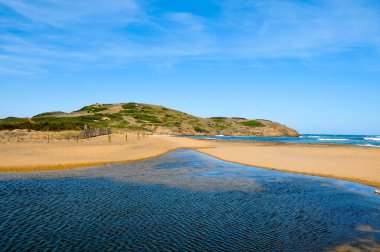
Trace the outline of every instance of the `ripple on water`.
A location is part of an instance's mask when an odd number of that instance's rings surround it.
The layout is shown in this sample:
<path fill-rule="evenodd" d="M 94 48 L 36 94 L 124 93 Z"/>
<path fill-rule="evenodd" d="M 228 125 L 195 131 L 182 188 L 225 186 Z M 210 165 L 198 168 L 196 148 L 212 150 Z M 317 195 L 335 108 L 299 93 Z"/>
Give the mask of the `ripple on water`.
<path fill-rule="evenodd" d="M 157 158 L 141 162 L 103 166 L 98 168 L 44 173 L 14 174 L 2 174 L 0 182 L 0 250 L 6 251 L 51 250 L 89 251 L 96 250 L 160 251 L 164 250 L 173 251 L 183 250 L 196 251 L 318 251 L 326 249 L 340 249 L 345 246 L 362 247 L 371 243 L 375 249 L 380 242 L 380 198 L 370 194 L 371 188 L 353 183 L 259 169 L 223 162 L 191 150 L 182 150 Z"/>

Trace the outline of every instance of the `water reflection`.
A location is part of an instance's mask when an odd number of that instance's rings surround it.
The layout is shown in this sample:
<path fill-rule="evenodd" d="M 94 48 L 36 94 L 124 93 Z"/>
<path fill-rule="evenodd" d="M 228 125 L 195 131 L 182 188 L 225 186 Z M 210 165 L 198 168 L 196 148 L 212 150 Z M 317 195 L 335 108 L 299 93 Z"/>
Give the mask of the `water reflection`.
<path fill-rule="evenodd" d="M 207 251 L 227 250 L 282 251 L 319 251 L 327 249 L 339 249 L 343 246 L 359 247 L 370 242 L 376 248 L 380 242 L 380 211 L 380 198 L 372 193 L 373 188 L 359 184 L 315 177 L 265 170 L 224 162 L 190 150 L 180 150 L 161 157 L 141 162 L 103 166 L 98 168 L 38 173 L 0 174 L 0 250 L 47 250 L 52 249 L 82 251 L 96 250 L 173 251 L 184 250 Z"/>

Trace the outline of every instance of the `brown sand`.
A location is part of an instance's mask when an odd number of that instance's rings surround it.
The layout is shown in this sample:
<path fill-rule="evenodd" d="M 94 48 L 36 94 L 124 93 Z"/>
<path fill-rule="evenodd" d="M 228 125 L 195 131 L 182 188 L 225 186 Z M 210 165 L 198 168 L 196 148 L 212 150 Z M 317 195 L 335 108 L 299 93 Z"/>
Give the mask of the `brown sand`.
<path fill-rule="evenodd" d="M 216 148 L 199 150 L 202 152 L 226 161 L 250 165 L 258 167 L 303 174 L 342 179 L 380 187 L 380 148 L 376 148 L 355 146 L 331 145 L 297 144 L 275 143 L 256 143 L 234 142 L 222 142 L 212 141 Z"/>
<path fill-rule="evenodd" d="M 145 138 L 140 135 L 138 140 L 137 134 L 128 134 L 128 141 L 125 140 L 125 134 L 112 134 L 110 143 L 107 136 L 102 136 L 85 140 L 74 141 L 54 140 L 49 143 L 45 142 L 30 142 L 26 137 L 25 142 L 13 142 L 0 144 L 0 172 L 13 172 L 36 171 L 53 170 L 93 166 L 114 163 L 119 163 L 140 160 L 161 155 L 179 148 L 188 148 L 207 147 L 208 143 L 191 139 L 181 139 L 175 142 L 176 138 L 150 136 Z"/>
<path fill-rule="evenodd" d="M 297 144 L 257 143 L 200 140 L 185 138 L 178 138 L 163 136 L 153 136 L 137 139 L 137 135 L 128 134 L 128 141 L 125 141 L 125 134 L 112 134 L 112 142 L 108 142 L 107 136 L 99 137 L 88 140 L 80 140 L 79 142 L 62 140 L 49 142 L 6 142 L 0 143 L 0 172 L 13 172 L 38 171 L 93 166 L 111 163 L 118 163 L 139 160 L 161 155 L 179 148 L 191 148 L 226 161 L 277 170 L 335 178 L 358 182 L 375 186 L 380 186 L 380 148 L 350 146 Z"/>

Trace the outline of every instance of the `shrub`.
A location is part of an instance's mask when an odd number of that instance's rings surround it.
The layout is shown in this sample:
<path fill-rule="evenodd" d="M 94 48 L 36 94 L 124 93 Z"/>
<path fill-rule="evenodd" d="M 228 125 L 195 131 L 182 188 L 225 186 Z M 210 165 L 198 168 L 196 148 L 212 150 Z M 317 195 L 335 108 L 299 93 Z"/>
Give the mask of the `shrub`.
<path fill-rule="evenodd" d="M 96 107 L 87 112 L 91 113 L 95 113 L 107 110 L 107 108 L 105 107 Z"/>
<path fill-rule="evenodd" d="M 208 119 L 217 120 L 224 120 L 228 118 L 226 117 L 211 117 Z"/>
<path fill-rule="evenodd" d="M 231 117 L 231 119 L 243 120 L 247 120 L 247 118 L 239 117 Z"/>
<path fill-rule="evenodd" d="M 145 114 L 134 114 L 133 117 L 138 120 L 149 121 L 147 122 L 156 123 L 161 123 L 161 122 L 156 116 Z"/>
<path fill-rule="evenodd" d="M 179 128 L 181 125 L 181 123 L 179 122 L 173 121 L 175 122 L 171 121 L 168 121 L 170 122 L 165 122 L 161 125 L 167 127 L 175 127 Z"/>
<path fill-rule="evenodd" d="M 260 127 L 264 126 L 261 122 L 254 120 L 251 120 L 247 121 L 241 122 L 242 125 L 249 127 Z"/>
<path fill-rule="evenodd" d="M 201 133 L 205 133 L 209 132 L 209 131 L 197 125 L 198 126 L 194 126 L 193 128 L 196 132 Z"/>
<path fill-rule="evenodd" d="M 142 109 L 146 110 L 150 110 L 154 108 L 153 107 L 146 105 L 142 106 Z"/>
<path fill-rule="evenodd" d="M 79 110 L 75 111 L 78 112 L 80 112 L 85 111 L 89 113 L 95 113 L 107 110 L 107 108 L 105 106 L 97 104 L 93 105 L 86 106 L 84 107 Z"/>
<path fill-rule="evenodd" d="M 137 104 L 133 102 L 128 103 L 124 104 L 122 106 L 123 109 L 136 109 L 137 108 Z"/>

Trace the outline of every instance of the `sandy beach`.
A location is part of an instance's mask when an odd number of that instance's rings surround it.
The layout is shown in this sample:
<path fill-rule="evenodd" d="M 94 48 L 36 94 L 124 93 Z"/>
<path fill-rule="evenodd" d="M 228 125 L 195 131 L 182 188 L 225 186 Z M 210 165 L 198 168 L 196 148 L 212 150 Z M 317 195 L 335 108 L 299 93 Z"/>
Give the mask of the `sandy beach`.
<path fill-rule="evenodd" d="M 240 142 L 212 141 L 216 148 L 199 150 L 202 152 L 226 161 L 269 169 L 326 177 L 352 181 L 379 187 L 380 185 L 380 149 L 376 148 L 355 146 L 331 145 L 303 144 L 271 143 L 252 143 Z"/>
<path fill-rule="evenodd" d="M 0 172 L 26 172 L 65 169 L 103 165 L 105 164 L 129 162 L 158 156 L 180 148 L 191 148 L 220 159 L 231 162 L 269 169 L 348 180 L 379 187 L 380 183 L 380 148 L 375 148 L 352 146 L 324 145 L 272 143 L 260 143 L 202 140 L 164 136 L 151 136 L 138 139 L 136 134 L 128 134 L 128 141 L 125 140 L 125 134 L 112 134 L 111 142 L 104 136 L 81 141 L 52 140 L 48 143 L 40 141 L 10 142 L 0 142 Z"/>

